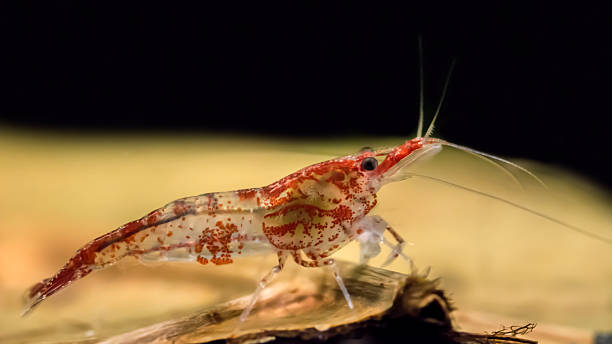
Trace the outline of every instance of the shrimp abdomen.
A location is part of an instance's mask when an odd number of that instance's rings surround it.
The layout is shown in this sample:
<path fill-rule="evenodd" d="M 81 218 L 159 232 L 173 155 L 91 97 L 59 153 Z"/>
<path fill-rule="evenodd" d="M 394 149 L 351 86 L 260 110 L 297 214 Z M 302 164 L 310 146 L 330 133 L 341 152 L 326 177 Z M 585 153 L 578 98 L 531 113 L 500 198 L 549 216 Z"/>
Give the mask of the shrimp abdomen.
<path fill-rule="evenodd" d="M 243 197 L 244 191 L 234 192 L 214 193 L 180 199 L 151 212 L 140 219 L 128 223 L 91 241 L 78 250 L 70 260 L 55 275 L 40 282 L 28 289 L 25 296 L 26 303 L 23 315 L 27 314 L 42 301 L 95 270 L 99 270 L 110 266 L 127 256 L 132 256 L 144 260 L 196 260 L 202 263 L 212 262 L 216 264 L 230 264 L 235 255 L 251 253 L 246 250 L 264 250 L 271 247 L 264 236 L 256 231 L 260 211 L 252 197 Z"/>

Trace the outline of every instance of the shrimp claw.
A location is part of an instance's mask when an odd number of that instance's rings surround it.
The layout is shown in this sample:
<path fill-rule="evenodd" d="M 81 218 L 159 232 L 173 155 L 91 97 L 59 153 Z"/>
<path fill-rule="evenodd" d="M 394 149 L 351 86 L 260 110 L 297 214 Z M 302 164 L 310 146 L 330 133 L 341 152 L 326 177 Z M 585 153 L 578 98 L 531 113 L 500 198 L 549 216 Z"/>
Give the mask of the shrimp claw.
<path fill-rule="evenodd" d="M 396 258 L 400 256 L 410 263 L 412 263 L 412 259 L 408 256 L 403 253 L 403 249 L 407 242 L 391 227 L 387 224 L 386 229 L 387 231 L 392 234 L 397 243 L 394 245 L 390 242 L 387 239 L 383 238 L 383 243 L 391 248 L 391 252 L 385 262 L 380 266 L 385 267 L 392 263 Z"/>

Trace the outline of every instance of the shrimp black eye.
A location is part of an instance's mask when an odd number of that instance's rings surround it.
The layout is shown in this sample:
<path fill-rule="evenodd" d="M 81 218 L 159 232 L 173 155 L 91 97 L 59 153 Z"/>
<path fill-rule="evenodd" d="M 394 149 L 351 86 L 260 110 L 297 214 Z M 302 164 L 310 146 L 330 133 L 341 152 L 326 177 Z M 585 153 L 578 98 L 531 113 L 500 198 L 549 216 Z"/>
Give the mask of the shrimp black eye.
<path fill-rule="evenodd" d="M 373 157 L 369 157 L 362 160 L 361 165 L 362 169 L 366 170 L 367 171 L 372 171 L 376 169 L 378 165 L 378 161 Z"/>

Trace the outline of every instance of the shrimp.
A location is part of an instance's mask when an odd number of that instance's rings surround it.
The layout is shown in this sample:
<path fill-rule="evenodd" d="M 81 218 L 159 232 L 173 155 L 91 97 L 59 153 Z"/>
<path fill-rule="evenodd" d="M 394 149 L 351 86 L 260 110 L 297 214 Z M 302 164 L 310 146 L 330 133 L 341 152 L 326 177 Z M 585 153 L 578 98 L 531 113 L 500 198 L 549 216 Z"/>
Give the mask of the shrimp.
<path fill-rule="evenodd" d="M 377 203 L 377 193 L 383 184 L 394 178 L 403 167 L 421 157 L 438 152 L 441 146 L 437 139 L 415 138 L 392 149 L 374 150 L 367 149 L 355 154 L 319 163 L 297 171 L 265 187 L 205 194 L 179 199 L 168 204 L 91 241 L 77 251 L 59 272 L 35 285 L 27 293 L 27 305 L 24 313 L 28 312 L 48 297 L 94 271 L 109 267 L 125 257 L 132 256 L 144 261 L 175 260 L 196 261 L 204 265 L 211 264 L 215 265 L 232 264 L 237 257 L 274 252 L 278 255 L 278 263 L 259 283 L 250 303 L 241 318 L 246 318 L 262 290 L 283 268 L 288 257 L 304 267 L 329 267 L 351 308 L 352 304 L 349 293 L 343 283 L 331 255 L 356 238 L 364 247 L 361 261 L 366 263 L 382 238 L 381 234 L 388 229 L 398 241 L 393 247 L 394 257 L 402 254 L 403 239 L 379 217 L 368 215 Z M 386 157 L 382 163 L 377 163 L 379 157 Z"/>
<path fill-rule="evenodd" d="M 259 282 L 240 318 L 243 322 L 248 316 L 264 288 L 283 270 L 288 258 L 306 268 L 327 267 L 333 275 L 349 307 L 353 308 L 350 295 L 331 255 L 355 239 L 360 245 L 360 261 L 364 264 L 381 252 L 381 244 L 388 246 L 391 251 L 384 265 L 390 264 L 397 257 L 411 260 L 403 251 L 406 241 L 381 217 L 371 213 L 378 201 L 377 193 L 384 185 L 414 177 L 422 177 L 492 198 L 549 220 L 570 229 L 609 243 L 612 241 L 502 198 L 444 180 L 410 172 L 408 168 L 415 162 L 437 154 L 445 146 L 477 155 L 494 163 L 508 164 L 528 174 L 540 182 L 531 172 L 507 160 L 430 136 L 442 104 L 450 76 L 449 71 L 440 103 L 425 135 L 422 135 L 423 111 L 421 86 L 421 106 L 417 136 L 395 147 L 379 149 L 366 148 L 357 153 L 329 160 L 306 167 L 264 187 L 224 192 L 208 193 L 176 200 L 91 241 L 79 249 L 55 275 L 36 284 L 26 292 L 25 315 L 47 298 L 94 271 L 109 267 L 125 257 L 134 257 L 143 261 L 195 261 L 203 265 L 217 265 L 232 264 L 235 259 L 252 255 L 275 253 L 279 262 Z M 383 237 L 387 231 L 395 242 Z"/>

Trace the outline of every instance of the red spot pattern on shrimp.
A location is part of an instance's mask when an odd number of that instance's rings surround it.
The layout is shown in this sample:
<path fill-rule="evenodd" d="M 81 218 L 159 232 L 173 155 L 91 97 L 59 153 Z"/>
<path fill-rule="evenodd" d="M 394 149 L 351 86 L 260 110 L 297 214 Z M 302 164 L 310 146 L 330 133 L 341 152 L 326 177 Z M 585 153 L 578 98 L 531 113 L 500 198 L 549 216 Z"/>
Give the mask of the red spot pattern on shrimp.
<path fill-rule="evenodd" d="M 235 235 L 238 231 L 238 226 L 228 220 L 227 222 L 217 221 L 213 227 L 208 227 L 201 232 L 194 247 L 196 253 L 201 253 L 205 247 L 211 256 L 210 261 L 211 262 L 217 265 L 228 264 L 233 262 L 232 255 L 233 252 L 231 248 L 232 244 L 234 243 Z"/>
<path fill-rule="evenodd" d="M 155 210 L 147 215 L 146 217 L 145 215 L 144 221 L 145 221 L 147 226 L 151 226 L 156 223 L 160 214 L 160 212 L 159 210 Z"/>
<path fill-rule="evenodd" d="M 252 199 L 256 196 L 257 192 L 257 190 L 253 189 L 245 189 L 243 190 L 238 190 L 237 193 L 238 196 L 240 201 L 242 201 Z"/>
<path fill-rule="evenodd" d="M 286 177 L 262 190 L 262 195 L 266 196 L 265 206 L 268 210 L 262 223 L 262 229 L 271 244 L 281 250 L 303 250 L 305 254 L 314 260 L 326 257 L 352 239 L 354 234 L 349 230 L 354 222 L 369 212 L 376 204 L 375 191 L 365 184 L 362 172 L 355 160 L 334 160 L 309 167 Z"/>
<path fill-rule="evenodd" d="M 199 263 L 203 265 L 209 264 L 208 263 L 208 259 L 204 258 L 206 257 L 199 256 L 196 258 Z"/>
<path fill-rule="evenodd" d="M 173 211 L 176 216 L 181 216 L 187 213 L 189 209 L 189 206 L 183 201 L 175 201 L 174 204 Z"/>

